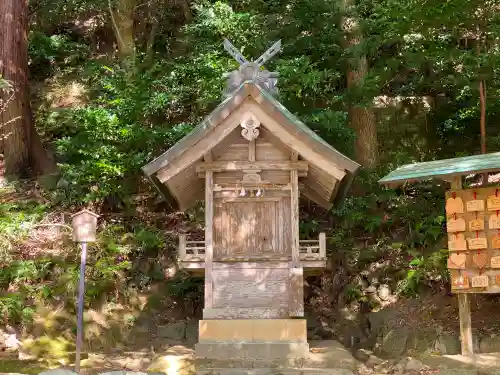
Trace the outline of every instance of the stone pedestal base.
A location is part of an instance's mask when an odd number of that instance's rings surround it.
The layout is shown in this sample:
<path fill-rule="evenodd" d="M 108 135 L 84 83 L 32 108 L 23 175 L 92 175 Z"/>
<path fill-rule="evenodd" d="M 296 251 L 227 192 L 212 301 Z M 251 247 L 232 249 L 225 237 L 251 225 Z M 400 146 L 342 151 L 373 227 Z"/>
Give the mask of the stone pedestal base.
<path fill-rule="evenodd" d="M 242 342 L 228 343 L 199 343 L 195 345 L 195 349 L 196 357 L 205 359 L 220 360 L 253 360 L 274 362 L 287 360 L 291 359 L 306 358 L 309 352 L 309 346 L 307 342 L 303 342 L 299 343 L 295 342 L 286 343 L 280 342 L 274 342 L 250 343 Z"/>
<path fill-rule="evenodd" d="M 244 320 L 200 320 L 199 325 L 199 342 L 195 347 L 195 353 L 197 358 L 220 360 L 251 360 L 270 361 L 306 358 L 309 353 L 309 346 L 307 342 L 307 332 L 305 319 L 248 319 Z"/>

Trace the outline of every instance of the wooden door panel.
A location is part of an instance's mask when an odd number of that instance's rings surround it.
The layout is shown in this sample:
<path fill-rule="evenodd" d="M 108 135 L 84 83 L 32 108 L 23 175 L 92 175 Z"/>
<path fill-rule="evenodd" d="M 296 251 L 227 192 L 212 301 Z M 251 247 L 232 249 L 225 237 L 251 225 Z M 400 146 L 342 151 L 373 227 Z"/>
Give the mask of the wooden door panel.
<path fill-rule="evenodd" d="M 278 225 L 277 216 L 279 212 L 278 202 L 274 201 L 261 201 L 257 200 L 226 202 L 222 200 L 216 201 L 214 216 L 214 258 L 220 257 L 269 255 L 281 252 L 278 237 Z"/>
<path fill-rule="evenodd" d="M 277 216 L 278 220 L 277 224 L 278 232 L 279 245 L 280 253 L 284 255 L 291 256 L 291 205 L 291 201 L 289 197 L 280 200 L 277 209 L 278 209 Z"/>

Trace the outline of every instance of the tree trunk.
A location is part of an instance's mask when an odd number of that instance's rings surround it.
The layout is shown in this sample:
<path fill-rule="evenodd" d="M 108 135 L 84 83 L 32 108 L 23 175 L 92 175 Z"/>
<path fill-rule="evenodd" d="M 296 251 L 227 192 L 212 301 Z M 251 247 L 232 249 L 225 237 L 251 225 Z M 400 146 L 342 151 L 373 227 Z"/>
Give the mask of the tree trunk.
<path fill-rule="evenodd" d="M 135 56 L 134 27 L 134 16 L 136 4 L 136 0 L 116 0 L 116 10 L 114 10 L 110 0 L 108 0 L 110 13 L 112 20 L 118 45 L 118 50 L 121 60 L 133 60 Z"/>
<path fill-rule="evenodd" d="M 3 162 L 1 169 L 5 175 L 20 175 L 26 172 L 30 166 L 35 174 L 55 171 L 55 163 L 49 159 L 35 130 L 32 120 L 28 92 L 28 49 L 27 40 L 28 18 L 28 0 L 0 0 L 0 76 L 11 83 L 12 91 L 5 90 L 1 92 L 0 121 L 0 158 Z"/>
<path fill-rule="evenodd" d="M 486 154 L 487 137 L 486 132 L 486 84 L 484 79 L 480 79 L 479 84 L 480 113 L 480 135 L 481 153 Z M 485 40 L 484 39 L 486 34 L 482 31 L 482 27 L 478 25 L 477 30 L 477 42 L 476 47 L 478 58 L 481 54 L 482 47 L 487 49 Z M 488 182 L 488 178 L 489 174 L 487 172 L 483 174 L 482 184 L 487 186 Z M 481 74 L 481 67 L 479 62 L 478 74 Z"/>
<path fill-rule="evenodd" d="M 178 4 L 180 5 L 185 19 L 185 23 L 189 23 L 191 22 L 193 18 L 189 3 L 189 0 L 178 0 Z"/>
<path fill-rule="evenodd" d="M 371 169 L 376 166 L 378 159 L 378 145 L 376 119 L 375 114 L 372 108 L 357 106 L 351 102 L 348 109 L 350 126 L 354 129 L 356 136 L 355 151 L 357 160 L 364 168 Z M 343 18 L 343 27 L 345 34 L 345 42 L 346 48 L 351 48 L 361 43 L 362 39 L 361 31 L 357 20 L 349 14 L 352 8 L 352 0 L 343 0 L 343 5 L 345 14 Z M 368 64 L 365 56 L 360 56 L 355 63 L 348 62 L 347 67 L 347 86 L 348 90 L 362 86 L 364 79 L 368 72 Z"/>
<path fill-rule="evenodd" d="M 22 46 L 26 46 L 26 23 L 27 1 L 4 0 L 0 2 L 0 74 L 13 85 L 13 91 L 2 91 L 2 98 L 3 108 L 0 114 L 0 154 L 3 154 L 5 175 L 17 174 L 29 166 L 29 142 L 23 108 L 26 104 L 23 97 L 23 92 L 26 87 L 26 80 L 27 50 Z"/>
<path fill-rule="evenodd" d="M 484 154 L 486 153 L 486 101 L 485 84 L 484 80 L 479 81 L 480 103 L 480 127 L 481 149 L 481 153 Z"/>

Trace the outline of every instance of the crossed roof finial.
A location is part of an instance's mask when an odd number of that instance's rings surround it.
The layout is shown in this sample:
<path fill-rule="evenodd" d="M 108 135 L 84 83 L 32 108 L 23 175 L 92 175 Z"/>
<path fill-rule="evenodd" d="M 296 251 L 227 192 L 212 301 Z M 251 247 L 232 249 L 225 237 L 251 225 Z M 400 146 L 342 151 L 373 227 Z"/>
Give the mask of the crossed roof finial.
<path fill-rule="evenodd" d="M 281 40 L 276 42 L 257 59 L 250 63 L 233 44 L 228 40 L 224 38 L 224 48 L 240 65 L 239 69 L 228 74 L 227 91 L 229 95 L 245 81 L 250 80 L 254 81 L 273 94 L 277 93 L 276 82 L 277 84 L 278 73 L 260 69 L 262 65 L 268 61 L 280 51 L 281 47 Z"/>

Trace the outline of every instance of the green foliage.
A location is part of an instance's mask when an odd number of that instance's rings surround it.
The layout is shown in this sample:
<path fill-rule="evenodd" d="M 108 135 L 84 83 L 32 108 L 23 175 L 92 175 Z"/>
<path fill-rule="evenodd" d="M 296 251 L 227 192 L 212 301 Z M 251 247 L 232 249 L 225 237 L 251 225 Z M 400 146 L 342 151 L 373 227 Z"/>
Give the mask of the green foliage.
<path fill-rule="evenodd" d="M 50 207 L 30 202 L 1 206 L 0 219 L 2 239 L 11 246 L 5 251 L 0 266 L 0 306 L 0 315 L 5 323 L 26 325 L 31 323 L 38 303 L 58 305 L 62 304 L 70 311 L 76 311 L 74 296 L 76 295 L 79 277 L 79 260 L 80 251 L 78 247 L 61 243 L 60 255 L 55 256 L 44 254 L 31 259 L 30 253 L 24 253 L 22 245 L 36 225 L 46 214 Z M 115 297 L 128 297 L 131 287 L 145 289 L 151 282 L 163 280 L 164 276 L 159 271 L 154 276 L 150 269 L 141 267 L 145 259 L 158 257 L 166 251 L 162 234 L 158 229 L 137 222 L 132 226 L 116 223 L 99 232 L 98 242 L 89 246 L 86 274 L 86 292 L 85 301 L 88 306 L 93 306 L 100 301 L 103 296 L 111 293 Z"/>
<path fill-rule="evenodd" d="M 68 183 L 59 193 L 60 202 L 64 204 L 102 202 L 107 198 L 111 199 L 119 205 L 127 205 L 131 196 L 135 190 L 141 167 L 151 160 L 154 151 L 161 147 L 169 147 L 185 134 L 192 127 L 188 124 L 181 123 L 163 128 L 147 125 L 154 119 L 166 120 L 164 111 L 175 104 L 177 95 L 149 91 L 150 86 L 167 84 L 165 76 L 157 77 L 158 71 L 145 72 L 135 83 L 127 82 L 126 73 L 118 68 L 114 69 L 106 66 L 95 67 L 103 76 L 92 83 L 96 103 L 62 114 L 64 120 L 58 125 L 64 127 L 65 135 L 55 141 L 63 177 Z"/>
<path fill-rule="evenodd" d="M 442 186 L 429 184 L 415 185 L 404 191 L 396 191 L 379 187 L 371 177 L 365 180 L 361 177 L 360 182 L 365 182 L 364 189 L 372 192 L 365 196 L 348 198 L 341 206 L 333 210 L 333 214 L 338 217 L 341 227 L 337 229 L 332 243 L 341 250 L 349 248 L 348 257 L 361 269 L 366 264 L 383 259 L 391 259 L 388 276 L 397 284 L 397 292 L 402 295 L 419 293 L 421 286 L 433 287 L 447 281 L 446 254 L 442 252 L 444 234 L 444 190 Z M 360 251 L 356 242 L 360 237 L 372 245 Z"/>
<path fill-rule="evenodd" d="M 24 307 L 24 301 L 21 295 L 13 293 L 8 294 L 0 297 L 0 313 L 4 322 L 22 323 L 25 321 L 30 319 L 33 313 L 33 311 L 28 307 Z"/>
<path fill-rule="evenodd" d="M 97 243 L 89 251 L 87 304 L 91 305 L 104 295 L 127 295 L 127 287 L 144 288 L 164 277 L 160 266 L 144 266 L 143 258 L 156 258 L 173 250 L 166 240 L 164 222 L 144 223 L 149 214 L 164 208 L 137 198 L 153 189 L 141 183 L 141 167 L 179 140 L 220 102 L 224 85 L 223 73 L 236 69 L 237 64 L 221 47 L 222 38 L 228 37 L 250 61 L 258 57 L 274 40 L 282 39 L 283 51 L 266 65 L 266 69 L 279 72 L 280 101 L 329 143 L 350 157 L 354 157 L 355 132 L 349 127 L 348 106 L 371 106 L 388 98 L 401 99 L 397 104 L 379 104 L 377 111 L 380 163 L 378 170 L 361 173 L 354 187 L 355 194 L 328 214 L 304 206 L 300 231 L 303 238 L 314 238 L 320 230 L 328 230 L 330 251 L 346 256 L 350 268 L 359 271 L 372 262 L 387 261 L 387 275 L 401 294 L 417 294 L 423 285 L 443 285 L 445 277 L 443 186 L 434 184 L 416 184 L 395 190 L 381 188 L 376 181 L 385 173 L 405 163 L 471 154 L 479 150 L 478 80 L 484 80 L 488 89 L 488 151 L 500 150 L 500 115 L 498 69 L 500 55 L 495 41 L 500 34 L 500 21 L 495 2 L 452 0 L 438 3 L 419 0 L 360 0 L 346 13 L 341 3 L 322 0 L 266 1 L 247 0 L 238 2 L 195 0 L 189 7 L 157 1 L 143 2 L 136 10 L 134 27 L 137 58 L 126 70 L 114 54 L 116 39 L 104 25 L 111 25 L 107 2 L 93 0 L 29 1 L 33 15 L 30 39 L 30 72 L 32 80 L 54 79 L 60 84 L 73 79 L 85 86 L 89 98 L 79 107 L 57 108 L 42 105 L 36 115 L 37 127 L 55 153 L 62 174 L 51 203 L 68 210 L 86 205 L 123 218 L 113 221 L 107 216 Z M 14 260 L 12 250 L 25 241 L 33 225 L 54 207 L 11 204 L 0 206 L 0 283 L 22 293 L 5 295 L 1 306 L 8 319 L 21 320 L 23 315 L 19 301 L 53 299 L 59 295 L 71 300 L 78 277 L 78 249 L 68 247 L 65 259 Z M 200 282 L 179 276 L 168 284 L 168 293 L 179 298 L 201 292 Z M 367 58 L 368 72 L 358 86 L 347 89 L 347 65 L 358 66 L 363 56 Z M 345 45 L 344 16 L 355 17 L 363 32 L 359 44 Z M 350 283 L 345 292 L 348 300 L 363 299 L 359 286 Z M 183 224 L 195 226 L 201 217 L 195 210 Z M 476 32 L 485 35 L 487 41 L 476 49 Z M 0 89 L 8 84 L 0 79 Z"/>
<path fill-rule="evenodd" d="M 345 287 L 344 291 L 345 301 L 346 303 L 350 303 L 356 301 L 362 301 L 366 299 L 360 286 L 355 284 L 349 284 Z"/>
<path fill-rule="evenodd" d="M 415 250 L 411 252 L 416 256 L 409 262 L 409 270 L 404 270 L 401 274 L 405 277 L 401 279 L 398 284 L 398 293 L 405 295 L 416 295 L 422 290 L 422 286 L 430 286 L 434 282 L 439 282 L 440 283 L 448 279 L 448 274 L 446 266 L 449 253 L 447 249 L 442 249 L 429 254 L 423 255 Z"/>
<path fill-rule="evenodd" d="M 16 246 L 21 240 L 25 239 L 33 225 L 41 220 L 48 211 L 49 206 L 35 202 L 26 202 L 6 203 L 0 205 L 0 267 L 6 262 L 11 261 Z"/>
<path fill-rule="evenodd" d="M 70 68 L 81 62 L 84 57 L 88 56 L 89 52 L 88 46 L 82 43 L 72 41 L 67 35 L 49 35 L 36 31 L 32 31 L 29 37 L 29 47 L 30 65 L 34 68 L 29 72 L 36 76 L 32 78 L 41 79 L 55 73 L 62 67 L 66 69 Z"/>
<path fill-rule="evenodd" d="M 203 278 L 194 278 L 190 277 L 188 278 L 181 276 L 177 277 L 172 279 L 166 284 L 167 291 L 171 296 L 183 299 L 187 297 L 193 293 L 200 295 L 202 292 L 204 285 Z"/>

